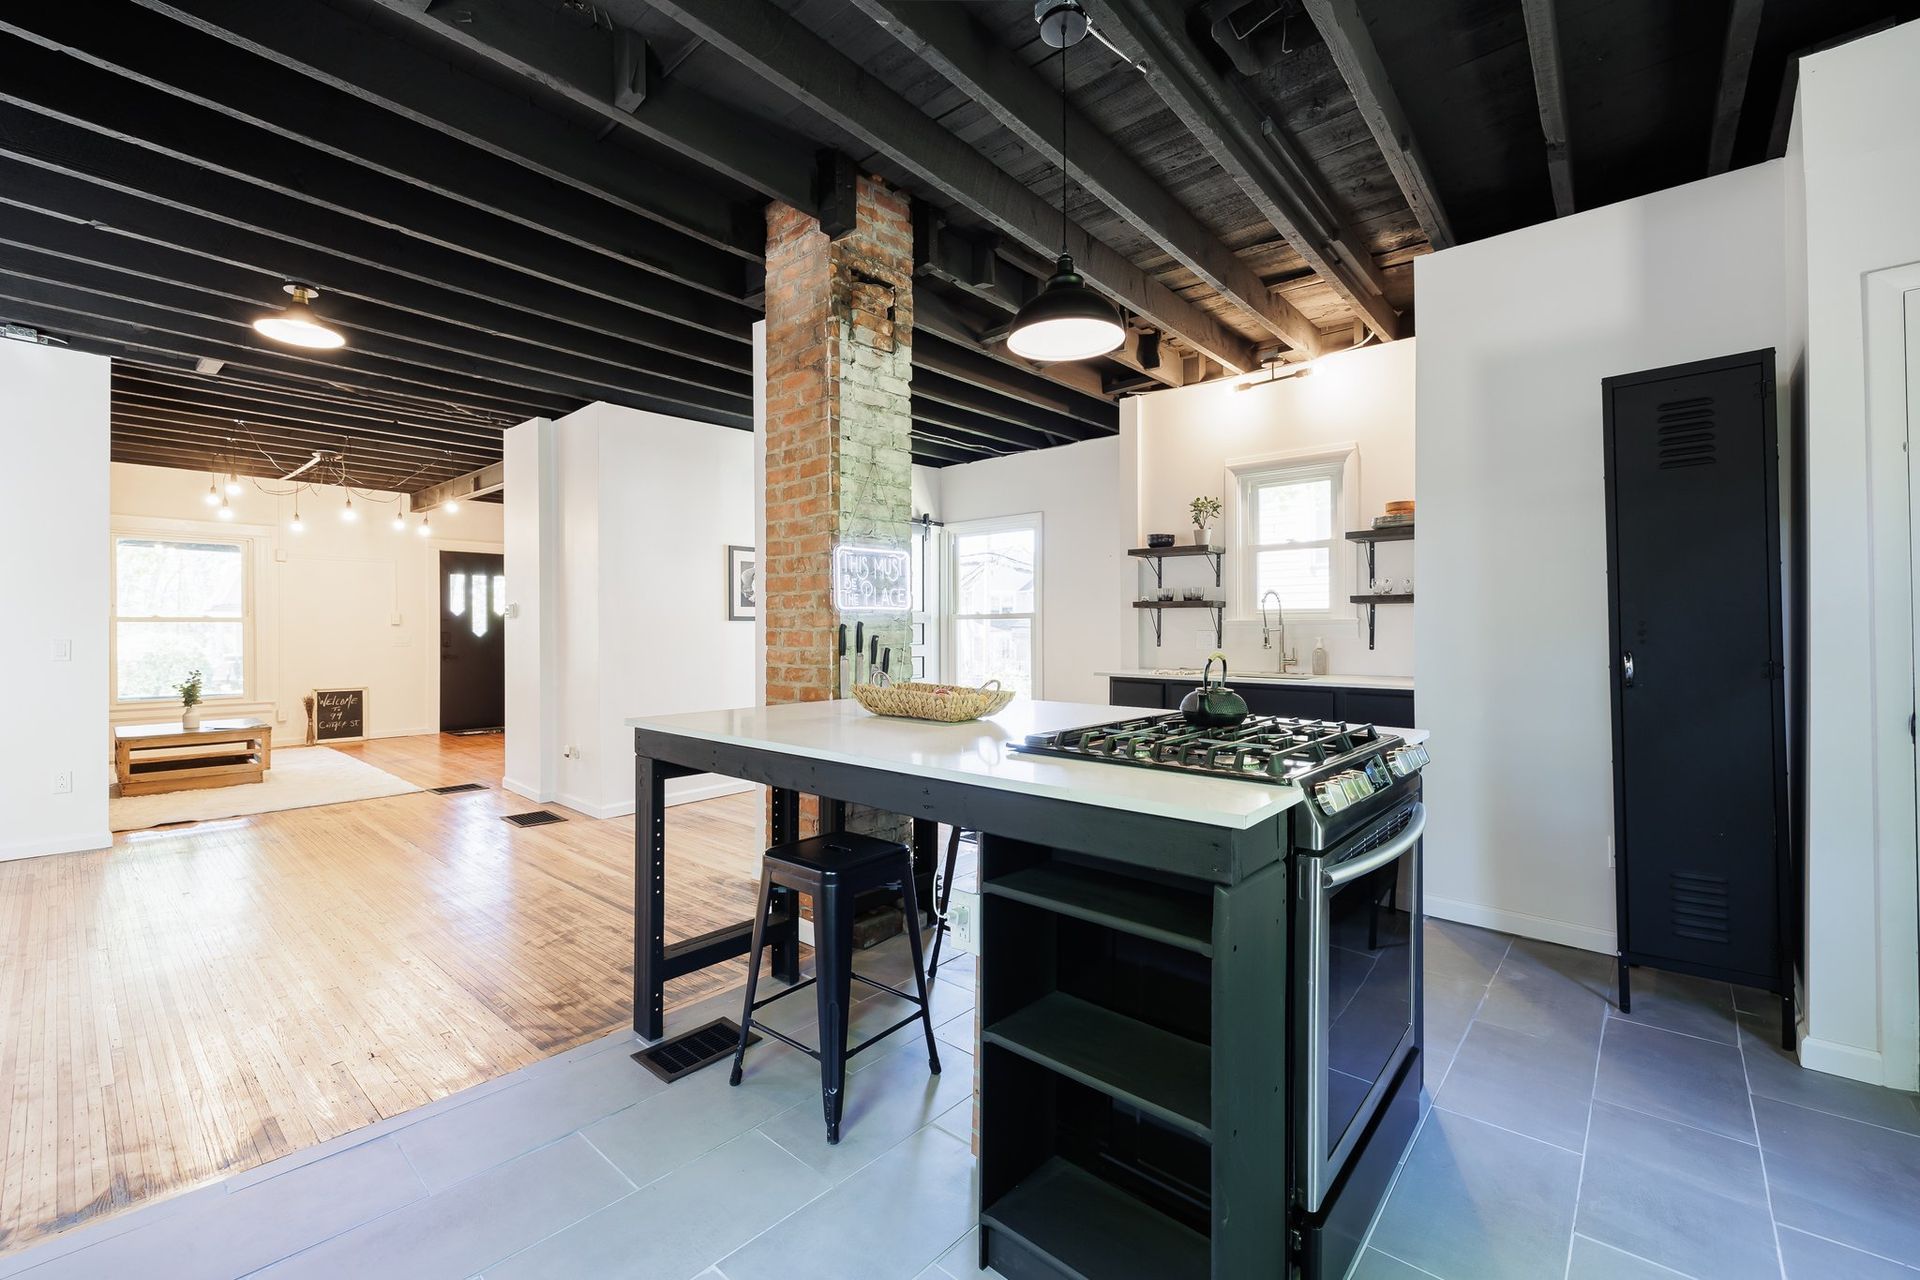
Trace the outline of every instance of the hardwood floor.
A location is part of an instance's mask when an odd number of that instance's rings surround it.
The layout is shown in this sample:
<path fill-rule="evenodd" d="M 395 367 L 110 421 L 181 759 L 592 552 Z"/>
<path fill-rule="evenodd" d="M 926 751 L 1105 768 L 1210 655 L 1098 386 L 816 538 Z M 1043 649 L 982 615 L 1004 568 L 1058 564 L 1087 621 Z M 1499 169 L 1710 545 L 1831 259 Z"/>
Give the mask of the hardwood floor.
<path fill-rule="evenodd" d="M 488 791 L 442 796 L 423 793 L 119 835 L 110 851 L 0 862 L 0 1254 L 154 1197 L 176 1193 L 434 1100 L 631 1024 L 632 819 L 597 821 L 554 806 L 569 822 L 519 830 L 500 816 L 537 807 L 499 789 L 501 738 L 437 736 L 382 740 L 340 749 L 421 786 L 484 781 Z M 668 816 L 668 935 L 687 937 L 749 916 L 758 872 L 757 793 L 675 807 Z M 668 1003 L 691 1002 L 743 980 L 743 962 L 670 983 Z"/>

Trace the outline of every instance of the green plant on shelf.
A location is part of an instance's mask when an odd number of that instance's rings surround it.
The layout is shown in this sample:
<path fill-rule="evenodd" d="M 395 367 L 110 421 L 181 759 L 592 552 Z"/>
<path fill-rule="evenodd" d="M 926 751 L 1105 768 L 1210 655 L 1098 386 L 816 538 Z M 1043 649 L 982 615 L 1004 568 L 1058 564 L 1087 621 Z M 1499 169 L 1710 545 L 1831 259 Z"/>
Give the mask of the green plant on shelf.
<path fill-rule="evenodd" d="M 202 700 L 203 676 L 199 669 L 189 670 L 187 678 L 173 686 L 180 695 L 184 709 L 197 706 Z"/>
<path fill-rule="evenodd" d="M 1201 496 L 1191 500 L 1190 511 L 1195 527 L 1203 530 L 1209 528 L 1213 521 L 1219 518 L 1223 508 L 1221 500 L 1217 497 Z"/>

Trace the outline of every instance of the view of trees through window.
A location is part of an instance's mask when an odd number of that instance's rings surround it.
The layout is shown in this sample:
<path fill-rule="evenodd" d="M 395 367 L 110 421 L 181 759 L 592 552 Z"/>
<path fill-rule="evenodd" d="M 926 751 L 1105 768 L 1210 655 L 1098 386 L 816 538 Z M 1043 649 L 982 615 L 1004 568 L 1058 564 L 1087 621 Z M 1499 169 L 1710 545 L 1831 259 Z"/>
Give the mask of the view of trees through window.
<path fill-rule="evenodd" d="M 240 544 L 122 537 L 115 544 L 115 616 L 116 694 L 119 700 L 177 699 L 175 687 L 197 668 L 203 675 L 203 698 L 241 697 L 245 692 L 245 573 L 243 548 Z"/>
<path fill-rule="evenodd" d="M 1023 697 L 1033 696 L 1035 636 L 1037 617 L 1036 572 L 1039 530 L 1030 527 L 954 533 L 954 617 L 956 682 L 976 686 L 994 678 Z"/>

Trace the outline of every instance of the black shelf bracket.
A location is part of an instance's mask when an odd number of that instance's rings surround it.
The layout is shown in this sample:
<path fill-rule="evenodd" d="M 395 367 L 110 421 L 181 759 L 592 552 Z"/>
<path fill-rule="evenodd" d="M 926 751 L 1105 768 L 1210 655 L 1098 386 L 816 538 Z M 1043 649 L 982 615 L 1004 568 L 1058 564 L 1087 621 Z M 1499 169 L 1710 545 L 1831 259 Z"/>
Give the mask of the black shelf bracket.
<path fill-rule="evenodd" d="M 1223 634 L 1225 601 L 1194 602 L 1190 601 L 1170 601 L 1166 602 L 1138 602 L 1136 607 L 1148 611 L 1151 618 L 1156 648 L 1163 646 L 1164 612 L 1166 608 L 1191 608 L 1204 607 L 1211 611 L 1215 634 L 1215 649 L 1223 648 Z"/>
<path fill-rule="evenodd" d="M 1218 549 L 1208 548 L 1203 553 L 1211 563 L 1214 573 L 1216 589 L 1223 585 L 1223 570 L 1224 548 Z M 1150 563 L 1154 576 L 1156 589 L 1164 586 L 1164 565 L 1168 556 L 1148 554 L 1140 557 Z M 1192 554 L 1182 549 L 1178 554 Z"/>

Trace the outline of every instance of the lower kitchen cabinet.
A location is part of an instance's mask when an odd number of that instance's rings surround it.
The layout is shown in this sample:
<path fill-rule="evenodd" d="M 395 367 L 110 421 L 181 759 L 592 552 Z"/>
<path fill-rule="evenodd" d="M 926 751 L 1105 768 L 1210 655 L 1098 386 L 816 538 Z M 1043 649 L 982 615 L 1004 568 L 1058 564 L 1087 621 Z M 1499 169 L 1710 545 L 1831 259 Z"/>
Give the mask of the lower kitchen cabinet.
<path fill-rule="evenodd" d="M 1414 691 L 1373 687 L 1245 682 L 1232 686 L 1245 698 L 1251 714 L 1337 720 L 1405 728 L 1416 726 Z M 1198 687 L 1198 681 L 1110 677 L 1110 701 L 1112 705 L 1177 710 L 1186 694 Z"/>

